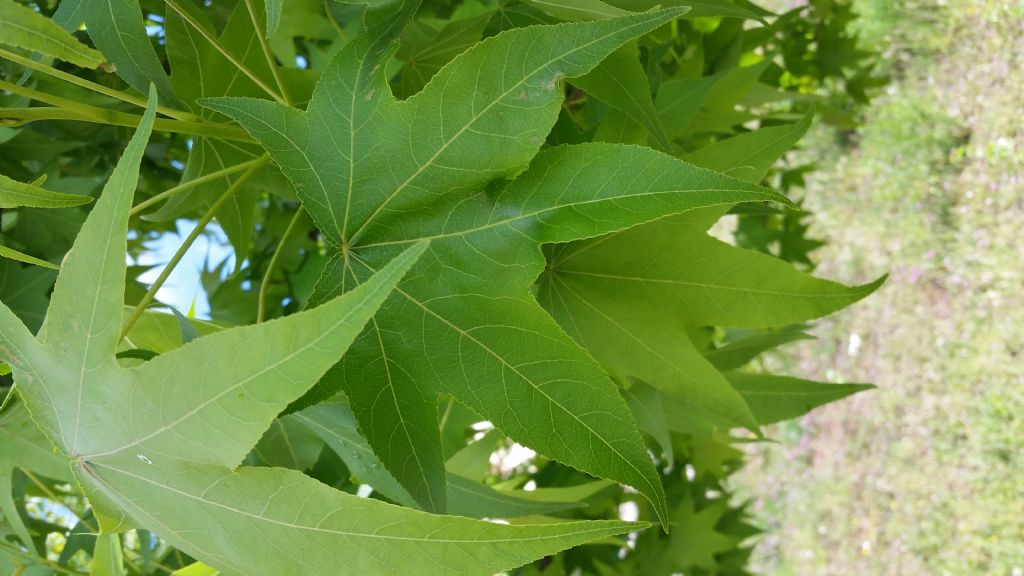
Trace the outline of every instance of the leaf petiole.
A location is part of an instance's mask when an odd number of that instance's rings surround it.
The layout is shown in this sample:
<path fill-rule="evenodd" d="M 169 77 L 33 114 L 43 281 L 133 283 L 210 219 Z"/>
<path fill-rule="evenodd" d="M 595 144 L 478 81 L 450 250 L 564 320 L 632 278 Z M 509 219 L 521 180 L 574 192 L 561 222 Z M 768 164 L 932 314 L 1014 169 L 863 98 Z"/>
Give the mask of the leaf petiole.
<path fill-rule="evenodd" d="M 109 96 L 118 100 L 146 108 L 146 97 L 116 90 L 62 71 L 33 60 L 0 48 L 0 57 L 37 71 L 103 95 Z M 163 106 L 157 106 L 157 112 L 174 119 L 193 122 L 202 121 L 201 117 L 191 113 Z"/>
<path fill-rule="evenodd" d="M 194 19 L 192 15 L 178 4 L 177 0 L 165 0 L 166 5 L 175 12 L 190 25 L 230 62 L 272 98 L 282 104 L 288 105 L 288 100 L 275 90 L 269 86 L 221 44 L 211 32 Z M 257 36 L 263 37 L 257 31 Z"/>
<path fill-rule="evenodd" d="M 264 320 L 266 295 L 274 269 L 287 241 L 297 224 L 301 219 L 304 214 L 304 209 L 300 206 L 296 211 L 283 234 L 268 264 L 267 269 L 262 279 L 259 291 L 256 323 L 260 323 Z"/>
<path fill-rule="evenodd" d="M 258 164 L 262 165 L 265 161 L 265 157 L 260 157 L 252 160 L 233 165 L 188 181 L 168 189 L 138 204 L 131 209 L 130 215 L 134 216 L 150 207 L 175 195 L 192 189 L 198 186 L 247 169 Z"/>
<path fill-rule="evenodd" d="M 163 285 L 188 250 L 220 209 L 229 200 L 237 193 L 248 179 L 261 167 L 269 161 L 269 156 L 264 155 L 244 172 L 218 199 L 200 219 L 174 255 L 169 261 L 123 325 L 119 339 L 123 339 L 139 319 L 155 298 L 157 292 Z"/>

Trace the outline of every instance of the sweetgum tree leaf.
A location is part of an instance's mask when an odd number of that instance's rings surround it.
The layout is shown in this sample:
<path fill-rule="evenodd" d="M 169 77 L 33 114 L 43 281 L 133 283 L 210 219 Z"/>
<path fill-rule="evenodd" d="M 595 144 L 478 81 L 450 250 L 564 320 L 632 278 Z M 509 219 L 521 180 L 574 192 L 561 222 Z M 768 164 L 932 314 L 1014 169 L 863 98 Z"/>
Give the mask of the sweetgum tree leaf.
<path fill-rule="evenodd" d="M 637 46 L 629 44 L 613 52 L 592 71 L 586 75 L 576 79 L 571 82 L 590 94 L 623 112 L 629 117 L 643 126 L 661 149 L 667 151 L 671 149 L 671 144 L 662 126 L 651 96 L 649 80 L 639 60 Z"/>
<path fill-rule="evenodd" d="M 607 3 L 601 0 L 525 0 L 528 5 L 535 7 L 543 12 L 561 20 L 570 21 L 586 21 L 613 18 L 628 15 L 627 11 L 616 7 L 611 3 Z"/>
<path fill-rule="evenodd" d="M 66 30 L 36 11 L 13 0 L 0 0 L 0 44 L 11 46 L 63 60 L 84 68 L 95 68 L 105 61 L 103 55 L 80 42 Z"/>
<path fill-rule="evenodd" d="M 359 479 L 393 501 L 415 508 L 419 506 L 387 470 L 373 452 L 367 441 L 358 432 L 355 421 L 347 402 L 332 401 L 314 406 L 286 417 L 297 419 L 321 436 L 328 446 L 340 456 L 349 468 Z M 478 518 L 507 518 L 557 512 L 585 506 L 581 503 L 532 498 L 532 492 L 499 490 L 453 473 L 447 476 L 448 514 Z"/>
<path fill-rule="evenodd" d="M 332 401 L 315 405 L 288 416 L 301 422 L 320 437 L 345 463 L 349 469 L 361 482 L 369 485 L 389 499 L 399 504 L 413 508 L 420 508 L 418 504 L 406 490 L 383 465 L 363 436 L 358 431 L 356 421 L 347 402 L 338 402 Z"/>
<path fill-rule="evenodd" d="M 162 101 L 176 105 L 178 100 L 147 34 L 138 0 L 62 0 L 52 20 L 67 30 L 75 30 L 84 22 L 90 38 L 102 54 L 115 66 L 117 74 L 138 91 L 146 93 L 151 82 L 156 86 Z"/>
<path fill-rule="evenodd" d="M 562 282 L 576 289 L 606 295 L 615 294 L 617 300 L 656 303 L 665 317 L 693 326 L 711 325 L 752 328 L 786 325 L 824 316 L 851 304 L 870 294 L 882 284 L 884 278 L 859 286 L 848 286 L 804 274 L 785 262 L 759 252 L 737 248 L 708 236 L 701 226 L 688 226 L 684 217 L 670 217 L 624 231 L 598 244 L 599 248 L 590 250 L 581 244 L 557 263 L 557 275 Z M 646 257 L 636 258 L 637 246 L 643 246 Z"/>
<path fill-rule="evenodd" d="M 43 321 L 48 303 L 47 295 L 56 278 L 56 270 L 37 267 L 23 267 L 13 262 L 0 262 L 0 301 L 4 302 L 25 324 L 34 334 L 39 328 Z"/>
<path fill-rule="evenodd" d="M 21 262 L 55 270 L 60 268 L 59 266 L 47 261 L 24 253 L 6 246 L 0 245 L 0 257 L 15 261 Z"/>
<path fill-rule="evenodd" d="M 272 37 L 276 32 L 280 24 L 282 14 L 283 2 L 285 0 L 265 0 L 266 20 L 266 38 Z"/>
<path fill-rule="evenodd" d="M 0 208 L 30 207 L 45 208 L 60 208 L 77 206 L 92 202 L 92 198 L 88 196 L 75 194 L 68 194 L 47 190 L 37 185 L 19 182 L 0 174 Z"/>
<path fill-rule="evenodd" d="M 20 390 L 45 432 L 67 457 L 105 532 L 136 524 L 152 526 L 172 545 L 214 566 L 239 574 L 321 574 L 342 565 L 361 573 L 491 574 L 593 539 L 646 527 L 642 524 L 615 521 L 571 523 L 554 526 L 507 526 L 467 519 L 442 518 L 338 492 L 294 470 L 236 467 L 281 409 L 311 386 L 341 355 L 427 245 L 419 241 L 358 287 L 318 308 L 257 325 L 221 331 L 193 341 L 131 370 L 119 367 L 114 358 L 120 330 L 127 220 L 139 162 L 155 116 L 156 92 L 152 89 L 147 113 L 65 261 L 39 341 L 4 306 L 0 306 L 0 356 L 11 365 Z"/>
<path fill-rule="evenodd" d="M 0 509 L 7 523 L 25 546 L 31 549 L 35 548 L 28 529 L 23 522 L 15 504 L 12 492 L 12 476 L 15 468 L 23 468 L 58 480 L 71 481 L 70 468 L 66 460 L 53 452 L 52 444 L 33 422 L 23 403 L 15 402 L 7 406 L 0 415 L 0 445 L 4 446 L 0 454 Z"/>
<path fill-rule="evenodd" d="M 633 485 L 658 504 L 661 488 L 625 405 L 598 366 L 553 324 L 526 291 L 543 264 L 535 244 L 579 232 L 556 233 L 556 224 L 596 233 L 634 223 L 639 216 L 617 206 L 617 196 L 637 195 L 631 205 L 648 204 L 643 211 L 664 214 L 663 195 L 603 188 L 563 203 L 521 197 L 522 212 L 510 214 L 486 196 L 487 183 L 520 171 L 538 150 L 557 115 L 562 96 L 557 80 L 585 73 L 615 48 L 677 15 L 680 11 L 664 11 L 610 21 L 512 30 L 481 42 L 449 63 L 422 91 L 402 103 L 393 100 L 380 66 L 403 23 L 402 17 L 370 18 L 368 34 L 345 48 L 324 74 L 306 113 L 267 102 L 241 99 L 213 100 L 209 106 L 238 120 L 264 145 L 289 177 L 327 240 L 341 249 L 319 285 L 322 297 L 357 285 L 392 256 L 400 244 L 431 236 L 438 241 L 338 368 L 332 371 L 324 398 L 341 384 L 373 449 L 419 503 L 429 510 L 444 510 L 445 490 L 439 440 L 421 441 L 437 437 L 436 389 L 448 392 L 525 444 L 574 466 Z M 577 171 L 573 162 L 555 162 L 564 151 L 551 158 L 562 170 Z M 609 213 L 608 221 L 573 215 Z M 479 75 L 481 69 L 504 71 L 494 76 Z M 558 199 L 563 192 L 553 189 L 546 198 Z M 616 162 L 611 169 L 622 171 L 626 162 Z M 455 94 L 474 94 L 469 102 Z M 764 190 L 745 191 L 763 198 Z M 712 193 L 705 200 L 722 202 Z"/>
<path fill-rule="evenodd" d="M 640 11 L 649 10 L 655 7 L 683 6 L 691 8 L 685 17 L 689 18 L 706 17 L 726 17 L 750 19 L 764 21 L 764 17 L 772 15 L 772 13 L 745 0 L 608 0 L 608 4 L 630 11 Z"/>
<path fill-rule="evenodd" d="M 729 371 L 740 367 L 746 364 L 763 352 L 791 342 L 814 339 L 811 335 L 796 329 L 788 329 L 751 335 L 731 341 L 723 346 L 705 353 L 705 358 L 717 369 L 721 371 Z"/>
<path fill-rule="evenodd" d="M 791 125 L 763 128 L 714 143 L 682 157 L 688 162 L 750 182 L 756 183 L 762 180 L 775 162 L 795 145 L 810 127 L 813 119 L 813 112 L 809 112 L 798 122 Z"/>
<path fill-rule="evenodd" d="M 478 518 L 510 518 L 539 515 L 544 515 L 587 506 L 583 503 L 530 498 L 531 492 L 519 490 L 501 490 L 455 475 L 449 475 L 448 480 L 449 514 Z"/>
<path fill-rule="evenodd" d="M 666 393 L 668 402 L 687 406 L 692 418 L 701 422 L 708 428 L 724 425 L 756 429 L 758 423 L 741 398 L 721 375 L 700 354 L 687 336 L 685 319 L 660 306 L 658 301 L 646 296 L 643 287 L 625 286 L 626 292 L 616 292 L 620 286 L 607 286 L 575 274 L 577 259 L 587 259 L 586 247 L 597 247 L 591 252 L 599 267 L 604 265 L 600 259 L 604 252 L 602 238 L 554 256 L 541 281 L 538 298 L 563 328 L 598 359 L 610 374 L 621 381 L 636 378 Z M 650 263 L 645 257 L 641 262 Z"/>
<path fill-rule="evenodd" d="M 90 563 L 90 576 L 121 576 L 125 575 L 123 555 L 119 534 L 102 534 L 97 537 L 95 546 L 92 552 L 92 559 Z"/>
<path fill-rule="evenodd" d="M 834 384 L 817 382 L 779 375 L 730 372 L 725 375 L 735 388 L 746 400 L 760 423 L 766 425 L 801 416 L 818 407 L 875 387 L 868 384 Z"/>
<path fill-rule="evenodd" d="M 262 89 L 202 36 L 199 31 L 174 10 L 168 10 L 165 19 L 168 58 L 171 68 L 170 82 L 190 111 L 212 119 L 215 114 L 195 103 L 201 98 L 226 95 L 253 96 L 263 95 Z M 236 260 L 236 267 L 241 265 L 249 251 L 259 190 L 269 175 L 266 168 L 247 179 L 243 186 L 217 213 L 216 218 L 239 256 Z M 196 137 L 189 153 L 182 180 L 186 182 L 259 157 L 263 151 L 257 146 L 204 137 Z M 238 2 L 219 37 L 219 42 L 253 73 L 268 85 L 273 85 L 274 80 L 256 34 L 245 2 Z M 147 219 L 158 221 L 173 220 L 192 210 L 209 208 L 226 189 L 243 176 L 240 171 L 201 185 L 173 197 Z M 181 3 L 183 9 L 188 10 L 191 18 L 213 36 L 218 35 L 204 12 L 187 3 Z"/>

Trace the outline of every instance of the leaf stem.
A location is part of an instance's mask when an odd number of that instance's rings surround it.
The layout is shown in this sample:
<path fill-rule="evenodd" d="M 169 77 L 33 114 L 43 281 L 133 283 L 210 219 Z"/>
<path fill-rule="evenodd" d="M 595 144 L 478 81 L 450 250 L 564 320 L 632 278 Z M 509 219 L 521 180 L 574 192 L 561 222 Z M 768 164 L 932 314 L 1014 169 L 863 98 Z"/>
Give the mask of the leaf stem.
<path fill-rule="evenodd" d="M 267 40 L 262 31 L 252 0 L 244 0 L 255 32 L 276 84 L 285 104 L 291 106 L 291 100 L 286 88 L 286 84 L 282 81 L 278 67 Z"/>
<path fill-rule="evenodd" d="M 447 424 L 450 415 L 453 408 L 454 401 L 454 397 L 450 397 L 443 414 L 439 424 L 439 431 L 443 434 Z"/>
<path fill-rule="evenodd" d="M 26 67 L 103 95 L 109 96 L 118 100 L 145 108 L 147 104 L 146 97 L 116 90 L 62 71 L 25 57 L 16 54 L 0 48 L 0 57 L 4 58 Z M 201 117 L 192 113 L 158 105 L 156 110 L 163 115 L 179 120 L 190 121 L 201 121 Z"/>
<path fill-rule="evenodd" d="M 52 570 L 59 573 L 77 576 L 87 576 L 86 573 L 67 568 L 54 561 L 41 557 L 29 552 L 24 551 L 17 547 L 6 543 L 0 540 L 0 548 L 8 553 L 20 556 L 29 560 L 33 563 L 43 565 Z"/>
<path fill-rule="evenodd" d="M 261 164 L 265 162 L 265 157 L 260 157 L 252 160 L 233 165 L 211 173 L 193 179 L 168 189 L 138 204 L 131 209 L 130 215 L 134 216 L 150 207 L 175 195 L 192 189 L 196 187 L 218 179 L 247 169 L 256 164 Z"/>
<path fill-rule="evenodd" d="M 64 120 L 79 121 L 136 128 L 141 120 L 141 116 L 117 111 L 95 108 L 88 113 L 57 107 L 32 107 L 28 108 L 0 108 L 0 126 L 14 127 L 41 120 Z M 228 125 L 205 121 L 201 122 L 193 122 L 159 118 L 154 121 L 154 128 L 159 131 L 201 136 L 253 143 L 252 139 L 244 130 Z"/>
<path fill-rule="evenodd" d="M 177 0 L 165 0 L 166 5 L 174 11 L 188 23 L 228 60 L 265 92 L 281 104 L 287 104 L 286 99 L 262 80 L 221 44 L 215 36 L 178 4 Z M 257 36 L 261 36 L 257 30 Z"/>
<path fill-rule="evenodd" d="M 245 182 L 263 165 L 270 160 L 268 156 L 262 156 L 259 162 L 249 167 L 218 199 L 200 219 L 174 255 L 170 259 L 123 326 L 119 340 L 123 339 L 142 315 L 155 298 L 157 292 L 163 285 L 173 270 L 178 265 L 185 254 L 223 205 L 237 193 Z"/>
<path fill-rule="evenodd" d="M 263 322 L 265 314 L 265 308 L 266 294 L 269 288 L 271 277 L 285 245 L 287 240 L 304 214 L 304 209 L 300 206 L 296 211 L 284 232 L 268 264 L 267 269 L 262 279 L 258 296 L 257 314 L 256 323 Z"/>

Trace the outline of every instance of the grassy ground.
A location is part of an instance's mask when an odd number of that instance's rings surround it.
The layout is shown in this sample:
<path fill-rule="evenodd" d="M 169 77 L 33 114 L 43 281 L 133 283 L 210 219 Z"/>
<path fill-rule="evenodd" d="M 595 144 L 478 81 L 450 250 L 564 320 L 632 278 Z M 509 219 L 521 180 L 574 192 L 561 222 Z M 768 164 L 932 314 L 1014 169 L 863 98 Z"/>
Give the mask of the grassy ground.
<path fill-rule="evenodd" d="M 840 154 L 821 133 L 808 152 L 820 156 L 824 168 L 808 186 L 809 205 L 829 246 L 817 253 L 823 276 L 861 282 L 889 270 L 890 282 L 876 295 L 816 327 L 820 341 L 789 347 L 782 363 L 792 373 L 830 381 L 875 382 L 880 388 L 770 431 L 782 444 L 751 447 L 750 463 L 737 480 L 741 491 L 757 499 L 756 513 L 770 534 L 759 542 L 754 562 L 759 573 L 786 575 L 1024 575 L 1024 3 L 1020 0 L 857 0 L 867 41 L 886 48 L 886 63 L 898 78 L 876 103 L 858 134 L 855 148 Z"/>

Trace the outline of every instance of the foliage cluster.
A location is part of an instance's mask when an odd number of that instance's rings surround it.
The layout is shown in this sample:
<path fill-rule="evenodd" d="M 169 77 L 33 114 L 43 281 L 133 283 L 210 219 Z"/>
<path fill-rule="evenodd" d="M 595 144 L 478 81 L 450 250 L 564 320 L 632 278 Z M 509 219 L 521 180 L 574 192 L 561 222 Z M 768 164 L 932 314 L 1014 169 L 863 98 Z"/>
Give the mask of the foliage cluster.
<path fill-rule="evenodd" d="M 0 420 L 1 561 L 20 570 L 144 574 L 156 571 L 319 574 L 345 567 L 356 573 L 743 573 L 751 527 L 742 506 L 733 507 L 724 480 L 739 460 L 731 443 L 761 439 L 760 428 L 868 387 L 817 383 L 750 369 L 759 353 L 807 336 L 805 323 L 863 299 L 882 282 L 850 287 L 809 275 L 811 241 L 796 202 L 778 191 L 797 187 L 808 167 L 772 168 L 809 128 L 816 110 L 836 126 L 850 126 L 876 77 L 848 29 L 849 7 L 831 0 L 778 16 L 743 0 L 446 2 L 270 0 L 21 3 L 3 0 L 0 158 L 4 256 L 0 290 L 0 354 L 11 370 Z M 203 274 L 212 321 L 161 312 L 156 294 L 187 249 L 214 219 L 227 236 L 234 255 Z M 152 286 L 136 281 L 145 267 L 125 265 L 184 219 L 197 224 Z M 706 234 L 727 213 L 736 223 L 736 246 Z M 523 445 L 537 456 L 510 465 Z"/>

